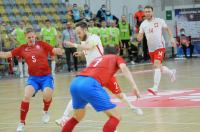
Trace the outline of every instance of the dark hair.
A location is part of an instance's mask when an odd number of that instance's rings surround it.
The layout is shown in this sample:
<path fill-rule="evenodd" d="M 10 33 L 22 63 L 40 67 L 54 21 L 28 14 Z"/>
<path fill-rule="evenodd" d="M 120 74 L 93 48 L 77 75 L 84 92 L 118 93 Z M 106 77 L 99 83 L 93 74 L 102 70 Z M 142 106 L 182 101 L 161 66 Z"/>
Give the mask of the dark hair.
<path fill-rule="evenodd" d="M 147 5 L 147 7 L 146 5 L 144 9 L 151 9 L 153 12 L 153 7 L 149 5 Z"/>
<path fill-rule="evenodd" d="M 45 22 L 50 22 L 50 20 L 48 19 L 46 19 Z"/>
<path fill-rule="evenodd" d="M 88 24 L 86 22 L 82 21 L 80 23 L 79 21 L 76 25 L 76 27 L 80 27 L 84 29 L 88 29 Z"/>
<path fill-rule="evenodd" d="M 30 33 L 31 32 L 35 32 L 33 28 L 26 28 L 25 33 L 26 34 Z"/>

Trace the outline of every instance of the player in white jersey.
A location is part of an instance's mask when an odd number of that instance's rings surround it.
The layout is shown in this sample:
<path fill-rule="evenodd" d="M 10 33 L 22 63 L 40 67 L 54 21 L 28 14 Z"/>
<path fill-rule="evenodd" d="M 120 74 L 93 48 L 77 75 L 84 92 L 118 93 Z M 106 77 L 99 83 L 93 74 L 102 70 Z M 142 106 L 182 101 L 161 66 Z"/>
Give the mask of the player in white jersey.
<path fill-rule="evenodd" d="M 82 51 L 75 52 L 75 54 L 74 55 L 78 57 L 84 54 L 86 59 L 87 67 L 91 62 L 91 61 L 98 57 L 102 56 L 104 52 L 102 44 L 100 39 L 99 36 L 92 34 L 88 33 L 87 30 L 87 25 L 85 22 L 81 22 L 76 25 L 76 29 L 77 35 L 81 41 L 81 44 L 76 44 L 69 42 L 65 42 L 70 46 L 75 47 L 81 50 Z M 139 108 L 134 107 L 128 99 L 126 95 L 123 93 L 122 92 L 120 87 L 117 82 L 115 77 L 112 77 L 109 84 L 105 87 L 109 90 L 118 98 L 122 100 L 124 102 L 139 115 L 142 115 L 143 113 L 141 109 Z M 56 120 L 56 124 L 60 125 L 62 126 L 66 120 L 68 120 L 70 112 L 73 110 L 72 105 L 72 101 L 71 99 L 67 106 L 63 115 L 60 119 Z"/>
<path fill-rule="evenodd" d="M 156 94 L 158 90 L 161 77 L 161 73 L 167 74 L 171 77 L 171 81 L 174 82 L 176 78 L 175 73 L 176 75 L 176 70 L 174 69 L 170 69 L 167 67 L 162 65 L 162 63 L 166 50 L 165 45 L 165 41 L 162 34 L 163 30 L 167 32 L 170 38 L 170 40 L 173 46 L 176 46 L 176 43 L 173 37 L 173 35 L 171 31 L 163 19 L 153 17 L 153 7 L 149 6 L 146 6 L 144 10 L 146 20 L 143 21 L 140 27 L 139 33 L 137 37 L 138 41 L 142 41 L 144 33 L 146 35 L 149 52 L 151 60 L 154 65 L 155 69 L 154 79 L 154 83 L 153 87 L 148 89 L 149 92 L 155 95 L 157 95 Z"/>

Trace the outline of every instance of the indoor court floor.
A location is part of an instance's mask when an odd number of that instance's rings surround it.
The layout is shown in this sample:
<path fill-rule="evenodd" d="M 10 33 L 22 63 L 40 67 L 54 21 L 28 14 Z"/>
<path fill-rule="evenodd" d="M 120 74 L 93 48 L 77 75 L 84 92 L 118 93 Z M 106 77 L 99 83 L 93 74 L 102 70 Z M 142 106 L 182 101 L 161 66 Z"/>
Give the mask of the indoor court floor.
<path fill-rule="evenodd" d="M 137 101 L 130 94 L 131 90 L 126 80 L 119 73 L 117 76 L 119 83 L 123 89 L 124 92 L 130 95 L 130 100 L 134 101 L 135 104 L 142 107 L 144 112 L 144 116 L 137 115 L 127 107 L 122 104 L 112 96 L 113 101 L 118 104 L 120 108 L 120 112 L 122 116 L 122 120 L 118 128 L 118 132 L 200 132 L 200 114 L 199 116 L 200 108 L 200 59 L 196 58 L 192 59 L 176 60 L 164 62 L 168 67 L 177 69 L 177 81 L 172 84 L 167 76 L 163 74 L 160 85 L 160 92 L 158 96 L 154 96 L 147 94 L 146 90 L 153 85 L 153 76 L 152 65 L 149 64 L 136 66 L 132 65 L 130 67 L 131 71 L 142 94 L 142 98 Z M 42 124 L 41 120 L 43 103 L 42 102 L 42 97 L 40 92 L 33 98 L 30 104 L 30 109 L 27 118 L 25 129 L 26 132 L 60 132 L 61 130 L 55 123 L 54 121 L 61 116 L 70 98 L 69 89 L 69 84 L 74 75 L 73 73 L 60 73 L 55 75 L 55 91 L 52 105 L 49 112 L 51 117 L 49 124 Z M 0 81 L 0 132 L 15 132 L 19 119 L 19 106 L 24 93 L 25 79 L 4 79 Z M 103 113 L 96 113 L 92 108 L 88 107 L 85 119 L 75 128 L 74 132 L 100 132 L 104 123 L 107 119 Z"/>

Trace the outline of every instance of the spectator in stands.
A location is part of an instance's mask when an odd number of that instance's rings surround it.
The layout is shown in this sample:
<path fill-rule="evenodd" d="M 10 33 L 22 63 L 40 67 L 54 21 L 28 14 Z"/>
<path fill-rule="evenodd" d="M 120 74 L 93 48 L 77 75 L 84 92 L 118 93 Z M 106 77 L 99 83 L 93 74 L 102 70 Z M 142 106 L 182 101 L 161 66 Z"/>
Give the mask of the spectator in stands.
<path fill-rule="evenodd" d="M 139 32 L 139 28 L 143 20 L 144 15 L 145 17 L 143 10 L 143 6 L 141 5 L 138 6 L 138 11 L 133 14 L 134 21 L 136 30 L 136 34 L 137 33 Z"/>
<path fill-rule="evenodd" d="M 120 55 L 123 55 L 123 49 L 126 48 L 128 55 L 129 60 L 132 61 L 130 46 L 131 30 L 130 24 L 128 23 L 125 15 L 124 14 L 121 18 L 121 21 L 119 23 L 120 36 L 122 44 L 120 50 Z"/>
<path fill-rule="evenodd" d="M 49 44 L 54 47 L 58 46 L 57 45 L 57 40 L 59 40 L 59 36 L 55 27 L 51 25 L 51 24 L 50 20 L 46 19 L 48 20 L 45 20 L 45 27 L 42 28 L 40 33 L 41 39 Z M 51 60 L 52 58 L 51 65 L 52 75 L 55 75 L 55 68 L 56 66 L 55 57 L 52 53 L 51 55 Z"/>
<path fill-rule="evenodd" d="M 64 47 L 66 56 L 66 59 L 68 67 L 68 72 L 71 72 L 71 55 L 73 58 L 74 66 L 76 72 L 78 69 L 78 63 L 77 56 L 76 58 L 73 54 L 78 51 L 75 49 L 77 48 L 67 46 L 66 43 L 67 42 L 69 41 L 73 43 L 78 43 L 78 38 L 73 28 L 73 23 L 71 22 L 67 22 L 66 27 L 66 28 L 62 33 L 62 37 L 61 42 L 62 40 L 62 46 Z"/>
<path fill-rule="evenodd" d="M 14 44 L 15 42 L 15 47 L 18 47 L 22 45 L 22 44 L 26 44 L 27 42 L 25 36 L 25 32 L 24 34 L 26 27 L 26 25 L 24 21 L 20 21 L 20 23 L 19 21 L 17 27 L 13 30 L 11 34 L 11 38 L 13 42 Z M 24 76 L 28 77 L 28 66 L 25 62 L 24 65 L 24 71 L 23 69 L 22 58 L 20 57 L 18 57 L 18 63 L 20 75 L 20 78 L 23 78 Z"/>
<path fill-rule="evenodd" d="M 73 15 L 73 19 L 75 23 L 81 20 L 81 15 L 80 11 L 77 6 L 77 4 L 73 4 L 73 7 L 72 11 Z"/>
<path fill-rule="evenodd" d="M 113 52 L 118 54 L 119 52 L 119 46 L 121 42 L 120 37 L 120 33 L 119 28 L 117 28 L 116 20 L 115 22 L 114 19 L 111 23 L 111 27 L 108 28 L 108 32 L 111 34 L 109 34 L 110 36 L 109 41 L 107 47 L 105 49 L 105 53 L 112 53 L 109 51 L 113 51 Z"/>
<path fill-rule="evenodd" d="M 91 20 L 93 16 L 92 11 L 90 11 L 90 7 L 86 4 L 85 3 L 84 8 L 83 15 L 86 20 Z"/>
<path fill-rule="evenodd" d="M 109 43 L 109 38 L 110 34 L 108 28 L 107 29 L 107 24 L 105 20 L 102 20 L 101 24 L 100 33 L 100 38 L 103 46 L 106 47 Z"/>
<path fill-rule="evenodd" d="M 111 26 L 113 21 L 116 21 L 118 24 L 118 19 L 114 14 L 113 16 L 109 10 L 106 11 L 105 21 L 106 21 L 108 26 Z"/>
<path fill-rule="evenodd" d="M 73 21 L 73 15 L 72 10 L 68 9 L 67 12 L 67 21 Z"/>
<path fill-rule="evenodd" d="M 89 25 L 88 32 L 92 34 L 96 34 L 96 35 L 100 36 L 100 28 L 96 26 L 95 25 L 95 21 L 96 20 L 92 19 L 89 21 Z"/>
<path fill-rule="evenodd" d="M 105 4 L 104 3 L 98 11 L 96 17 L 99 18 L 100 23 L 103 19 L 104 21 L 106 16 L 106 11 L 107 9 Z"/>
<path fill-rule="evenodd" d="M 190 58 L 192 58 L 193 51 L 194 49 L 194 45 L 191 44 L 191 36 L 186 36 L 185 31 L 185 29 L 183 28 L 181 29 L 180 30 L 180 45 L 183 49 L 184 54 L 186 58 L 188 58 L 187 53 L 187 48 L 191 49 L 190 50 Z"/>

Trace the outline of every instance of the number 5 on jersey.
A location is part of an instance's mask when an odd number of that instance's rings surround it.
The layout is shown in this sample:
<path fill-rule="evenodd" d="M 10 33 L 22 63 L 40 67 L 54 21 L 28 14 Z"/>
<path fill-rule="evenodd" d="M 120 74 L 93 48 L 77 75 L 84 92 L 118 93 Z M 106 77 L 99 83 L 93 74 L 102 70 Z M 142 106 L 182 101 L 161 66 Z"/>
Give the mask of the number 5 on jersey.
<path fill-rule="evenodd" d="M 35 63 L 36 63 L 36 57 L 34 56 L 32 56 L 32 62 Z"/>

